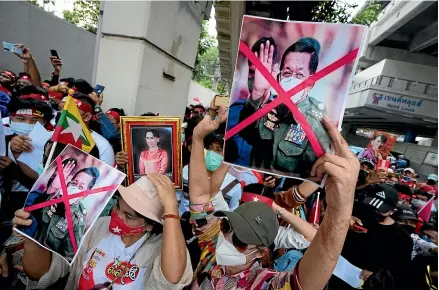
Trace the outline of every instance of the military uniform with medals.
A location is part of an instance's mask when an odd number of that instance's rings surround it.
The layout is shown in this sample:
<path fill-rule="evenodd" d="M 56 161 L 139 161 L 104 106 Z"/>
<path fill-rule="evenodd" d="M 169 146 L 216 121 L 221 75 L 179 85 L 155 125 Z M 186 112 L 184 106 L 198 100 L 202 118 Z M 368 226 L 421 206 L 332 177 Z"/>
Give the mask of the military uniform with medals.
<path fill-rule="evenodd" d="M 73 248 L 69 233 L 67 220 L 65 214 L 64 204 L 59 203 L 45 208 L 43 208 L 42 217 L 37 237 L 38 242 L 60 254 L 68 259 L 72 259 L 74 255 Z M 74 234 L 77 246 L 79 246 L 81 238 L 85 231 L 85 225 L 86 209 L 80 201 L 79 203 L 70 205 L 71 209 Z"/>
<path fill-rule="evenodd" d="M 295 173 L 310 173 L 312 165 L 317 159 L 307 137 L 301 125 L 297 123 L 293 117 L 291 112 L 286 105 L 281 104 L 269 113 L 261 118 L 248 128 L 243 130 L 241 136 L 253 139 L 253 146 L 258 146 L 258 144 L 264 144 L 264 148 L 258 150 L 257 157 L 254 153 L 255 159 L 260 158 L 260 167 L 276 171 Z M 325 113 L 324 104 L 307 95 L 301 102 L 296 105 L 309 124 L 323 149 L 325 152 L 329 152 L 330 139 L 328 134 L 321 121 Z M 250 97 L 247 101 L 246 107 L 241 113 L 241 121 L 253 113 L 261 106 Z M 251 133 L 252 137 L 249 132 L 252 128 L 256 129 Z"/>

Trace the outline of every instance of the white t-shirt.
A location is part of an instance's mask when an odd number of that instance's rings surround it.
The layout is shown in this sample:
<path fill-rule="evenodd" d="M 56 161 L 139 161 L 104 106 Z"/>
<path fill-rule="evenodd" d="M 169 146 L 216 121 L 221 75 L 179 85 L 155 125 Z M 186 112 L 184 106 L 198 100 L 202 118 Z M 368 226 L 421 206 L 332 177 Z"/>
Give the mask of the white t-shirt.
<path fill-rule="evenodd" d="M 142 289 L 145 269 L 137 267 L 135 258 L 131 259 L 146 239 L 146 235 L 127 248 L 122 241 L 120 236 L 110 234 L 98 244 L 95 249 L 89 251 L 86 256 L 79 282 L 78 290 L 86 290 L 91 289 L 97 285 L 111 282 L 116 279 L 112 289 L 116 290 L 131 289 Z M 116 277 L 116 273 L 123 270 L 124 265 L 128 269 L 122 279 Z"/>
<path fill-rule="evenodd" d="M 99 159 L 105 163 L 113 167 L 115 164 L 115 155 L 112 147 L 108 141 L 102 136 L 94 131 L 93 132 L 92 130 L 91 135 L 94 140 L 99 151 Z"/>

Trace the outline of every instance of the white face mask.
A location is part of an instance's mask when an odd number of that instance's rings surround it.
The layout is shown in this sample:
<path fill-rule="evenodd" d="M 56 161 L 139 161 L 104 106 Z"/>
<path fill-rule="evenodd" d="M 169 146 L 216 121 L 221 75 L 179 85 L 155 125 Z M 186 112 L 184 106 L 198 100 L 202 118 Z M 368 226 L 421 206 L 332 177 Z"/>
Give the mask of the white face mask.
<path fill-rule="evenodd" d="M 246 264 L 247 260 L 246 257 L 258 251 L 258 249 L 246 255 L 240 252 L 234 247 L 232 243 L 226 240 L 221 231 L 219 234 L 216 250 L 215 252 L 216 254 L 216 261 L 218 265 L 225 266 L 238 266 Z"/>
<path fill-rule="evenodd" d="M 84 190 L 82 190 L 76 186 L 72 185 L 73 186 L 68 186 L 67 189 L 68 194 L 71 195 L 72 195 L 80 192 Z M 79 197 L 75 198 L 69 200 L 70 204 L 74 204 L 78 202 L 78 201 L 82 199 L 82 197 Z"/>
<path fill-rule="evenodd" d="M 287 78 L 283 78 L 280 82 L 280 86 L 287 92 L 301 83 L 304 80 L 300 80 L 294 77 L 289 77 Z M 300 101 L 304 98 L 305 98 L 307 94 L 306 89 L 308 88 L 305 88 L 305 89 L 292 96 L 291 95 L 291 100 L 295 103 L 301 102 Z"/>
<path fill-rule="evenodd" d="M 16 134 L 20 136 L 28 136 L 29 134 L 33 129 L 35 125 L 36 124 L 30 124 L 12 121 L 10 123 L 10 127 L 12 131 Z"/>

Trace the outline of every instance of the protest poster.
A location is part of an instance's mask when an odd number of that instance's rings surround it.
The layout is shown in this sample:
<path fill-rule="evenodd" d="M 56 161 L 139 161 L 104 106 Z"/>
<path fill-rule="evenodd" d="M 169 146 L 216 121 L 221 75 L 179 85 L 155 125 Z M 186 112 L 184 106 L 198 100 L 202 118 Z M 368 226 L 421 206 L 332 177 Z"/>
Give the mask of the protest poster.
<path fill-rule="evenodd" d="M 32 224 L 28 226 L 21 226 L 14 229 L 18 232 L 33 240 L 45 248 L 61 256 L 71 265 L 74 261 L 77 253 L 90 229 L 118 187 L 125 177 L 123 173 L 75 147 L 69 144 L 55 159 L 39 177 L 30 191 L 25 202 L 24 210 L 31 213 Z"/>
<path fill-rule="evenodd" d="M 373 162 L 377 166 L 378 160 L 382 159 L 386 160 L 392 148 L 396 141 L 397 137 L 387 132 L 379 131 L 375 131 L 367 147 L 364 151 L 359 154 L 358 158 L 364 158 L 368 159 Z"/>
<path fill-rule="evenodd" d="M 244 156 L 239 156 L 233 160 L 227 157 L 236 155 L 227 153 L 230 143 L 226 142 L 225 149 L 225 162 L 269 173 L 302 179 L 309 179 L 312 166 L 318 157 L 331 150 L 331 142 L 327 132 L 322 123 L 322 117 L 326 116 L 340 127 L 343 116 L 346 99 L 360 49 L 367 33 L 367 27 L 356 25 L 286 21 L 269 19 L 244 15 L 242 25 L 232 88 L 230 97 L 231 101 L 225 139 L 234 139 L 238 147 L 238 152 L 251 152 L 247 164 L 243 164 Z"/>

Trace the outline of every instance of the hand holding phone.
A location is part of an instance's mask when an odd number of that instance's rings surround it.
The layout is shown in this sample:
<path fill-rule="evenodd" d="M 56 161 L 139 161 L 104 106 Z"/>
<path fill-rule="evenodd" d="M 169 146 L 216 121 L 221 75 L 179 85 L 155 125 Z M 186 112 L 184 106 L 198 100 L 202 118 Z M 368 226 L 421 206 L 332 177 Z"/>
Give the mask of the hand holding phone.
<path fill-rule="evenodd" d="M 105 88 L 104 86 L 97 84 L 94 89 L 94 91 L 97 95 L 101 95 Z"/>
<path fill-rule="evenodd" d="M 354 229 L 359 232 L 366 233 L 367 233 L 368 230 L 365 228 L 355 223 L 353 226 Z"/>

